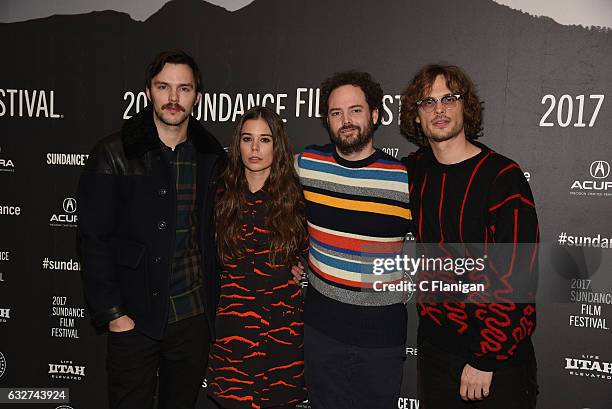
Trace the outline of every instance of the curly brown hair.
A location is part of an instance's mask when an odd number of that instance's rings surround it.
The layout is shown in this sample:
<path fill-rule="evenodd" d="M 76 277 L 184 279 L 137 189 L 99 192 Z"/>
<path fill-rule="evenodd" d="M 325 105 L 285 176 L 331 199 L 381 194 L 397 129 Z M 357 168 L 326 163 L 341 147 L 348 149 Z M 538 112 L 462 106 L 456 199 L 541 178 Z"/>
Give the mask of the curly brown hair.
<path fill-rule="evenodd" d="M 273 160 L 269 176 L 264 187 L 269 197 L 266 208 L 266 228 L 271 231 L 271 261 L 288 263 L 297 257 L 306 240 L 306 225 L 303 192 L 295 170 L 293 156 L 282 120 L 271 108 L 255 106 L 246 112 L 236 126 L 228 153 L 228 162 L 220 181 L 215 212 L 215 233 L 218 252 L 222 261 L 241 256 L 240 239 L 242 232 L 242 212 L 246 207 L 246 193 L 248 186 L 240 151 L 241 130 L 246 121 L 260 118 L 265 120 L 272 133 L 273 147 Z"/>
<path fill-rule="evenodd" d="M 464 129 L 467 138 L 473 140 L 482 136 L 482 118 L 483 104 L 479 99 L 476 93 L 474 84 L 466 74 L 457 66 L 432 64 L 424 67 L 419 70 L 405 90 L 402 92 L 401 101 L 400 130 L 410 141 L 420 146 L 429 146 L 427 138 L 422 131 L 421 125 L 416 122 L 418 115 L 418 107 L 416 103 L 428 94 L 436 78 L 440 75 L 445 78 L 447 86 L 453 93 L 461 95 L 463 103 Z"/>
<path fill-rule="evenodd" d="M 328 102 L 330 94 L 337 88 L 344 85 L 351 85 L 359 87 L 364 93 L 370 112 L 377 108 L 379 114 L 379 118 L 382 118 L 383 112 L 383 91 L 380 84 L 368 73 L 352 70 L 339 72 L 324 80 L 321 85 L 320 98 L 320 115 L 324 127 L 328 129 L 327 119 L 329 107 Z M 373 131 L 377 128 L 381 121 L 380 120 L 373 124 Z"/>

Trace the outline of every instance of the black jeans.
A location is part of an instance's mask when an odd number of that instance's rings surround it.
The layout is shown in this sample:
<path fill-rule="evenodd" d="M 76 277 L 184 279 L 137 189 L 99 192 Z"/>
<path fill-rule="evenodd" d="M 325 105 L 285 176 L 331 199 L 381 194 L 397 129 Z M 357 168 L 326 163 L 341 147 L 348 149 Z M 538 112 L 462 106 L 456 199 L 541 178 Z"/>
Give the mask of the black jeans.
<path fill-rule="evenodd" d="M 366 348 L 342 343 L 325 335 L 305 324 L 304 334 L 305 376 L 309 402 L 313 409 L 397 409 L 400 392 L 405 358 L 405 345 L 383 348 Z"/>
<path fill-rule="evenodd" d="M 525 362 L 504 365 L 494 372 L 490 389 L 490 396 L 480 401 L 462 401 L 460 394 L 460 378 L 466 362 L 464 358 L 450 354 L 429 343 L 424 342 L 418 345 L 417 372 L 418 396 L 421 409 L 532 409 L 536 408 L 537 382 L 537 369 L 535 359 Z"/>
<path fill-rule="evenodd" d="M 210 345 L 210 335 L 206 317 L 202 315 L 169 324 L 164 339 L 160 341 L 152 339 L 141 334 L 135 329 L 127 332 L 109 333 L 107 343 L 107 365 L 109 396 L 110 409 L 152 409 L 154 404 L 154 396 L 159 374 L 159 386 L 158 409 L 193 409 L 205 375 Z"/>

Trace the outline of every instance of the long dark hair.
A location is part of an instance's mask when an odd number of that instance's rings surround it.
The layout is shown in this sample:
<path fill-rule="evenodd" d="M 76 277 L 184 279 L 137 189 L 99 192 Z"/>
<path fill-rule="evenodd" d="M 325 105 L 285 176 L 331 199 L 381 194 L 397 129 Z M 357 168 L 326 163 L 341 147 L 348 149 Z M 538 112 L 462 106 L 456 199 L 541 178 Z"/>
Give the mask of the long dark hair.
<path fill-rule="evenodd" d="M 454 93 L 462 95 L 465 134 L 468 139 L 474 140 L 482 135 L 482 104 L 476 93 L 474 84 L 466 74 L 457 66 L 432 64 L 424 67 L 417 73 L 402 94 L 401 101 L 400 130 L 410 141 L 420 146 L 428 146 L 427 137 L 423 134 L 421 125 L 415 122 L 418 115 L 418 109 L 416 102 L 424 97 L 430 90 L 437 76 L 441 75 L 445 78 L 448 88 Z"/>
<path fill-rule="evenodd" d="M 215 232 L 218 251 L 222 261 L 241 256 L 239 238 L 242 233 L 242 212 L 246 207 L 245 193 L 248 187 L 240 151 L 241 130 L 246 121 L 261 118 L 266 122 L 272 133 L 273 147 L 273 160 L 269 176 L 264 186 L 269 198 L 266 204 L 266 227 L 271 233 L 270 253 L 272 263 L 280 262 L 288 263 L 296 257 L 303 246 L 306 236 L 306 226 L 303 195 L 301 186 L 294 168 L 294 160 L 282 119 L 272 109 L 257 106 L 250 109 L 244 114 L 235 129 L 229 150 L 227 166 L 222 175 L 217 197 L 217 204 L 215 210 Z"/>

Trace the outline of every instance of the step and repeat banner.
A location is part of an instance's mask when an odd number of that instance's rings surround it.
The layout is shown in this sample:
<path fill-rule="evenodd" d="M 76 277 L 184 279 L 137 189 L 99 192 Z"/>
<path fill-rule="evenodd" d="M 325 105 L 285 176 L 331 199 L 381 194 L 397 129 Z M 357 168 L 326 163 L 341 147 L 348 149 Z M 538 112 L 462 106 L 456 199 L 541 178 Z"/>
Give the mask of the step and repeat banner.
<path fill-rule="evenodd" d="M 246 109 L 254 104 L 271 106 L 283 117 L 295 150 L 329 141 L 318 115 L 320 82 L 334 72 L 352 68 L 373 73 L 386 91 L 382 124 L 375 135 L 375 144 L 398 159 L 417 149 L 399 133 L 400 93 L 420 66 L 430 63 L 447 63 L 462 66 L 474 80 L 485 107 L 483 143 L 519 162 L 532 187 L 541 223 L 543 265 L 539 287 L 538 327 L 534 338 L 539 368 L 539 409 L 608 409 L 612 407 L 612 293 L 610 260 L 612 252 L 612 31 L 601 27 L 563 26 L 546 17 L 535 17 L 488 0 L 460 1 L 321 1 L 258 0 L 234 12 L 199 0 L 179 0 L 166 3 L 142 22 L 118 10 L 43 17 L 0 24 L 0 172 L 0 388 L 56 387 L 69 389 L 69 403 L 38 403 L 33 408 L 98 409 L 106 408 L 105 335 L 97 333 L 90 321 L 81 290 L 81 265 L 75 250 L 78 203 L 75 199 L 77 181 L 93 145 L 147 105 L 143 82 L 145 67 L 161 49 L 182 48 L 194 55 L 202 70 L 205 93 L 193 115 L 226 144 L 236 121 Z M 417 316 L 411 303 L 404 386 L 397 409 L 419 409 L 415 380 Z M 198 409 L 212 408 L 206 397 L 207 379 L 203 379 Z M 11 2 L 0 6 L 0 13 L 7 12 Z M 100 0 L 97 9 L 104 10 L 106 2 Z"/>

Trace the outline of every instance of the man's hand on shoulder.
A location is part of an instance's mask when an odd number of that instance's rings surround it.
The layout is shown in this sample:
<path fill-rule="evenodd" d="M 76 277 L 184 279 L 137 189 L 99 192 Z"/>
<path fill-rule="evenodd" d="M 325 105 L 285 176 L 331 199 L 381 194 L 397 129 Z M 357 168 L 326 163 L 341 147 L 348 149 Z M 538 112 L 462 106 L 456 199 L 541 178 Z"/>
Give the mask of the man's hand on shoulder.
<path fill-rule="evenodd" d="M 135 328 L 135 323 L 128 315 L 124 315 L 120 317 L 113 320 L 109 322 L 108 327 L 110 332 L 125 332 L 131 330 Z"/>
<path fill-rule="evenodd" d="M 489 396 L 490 387 L 493 375 L 493 372 L 483 371 L 476 369 L 468 364 L 467 363 L 463 369 L 461 377 L 460 393 L 462 400 L 481 400 Z"/>

